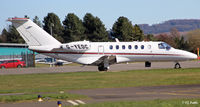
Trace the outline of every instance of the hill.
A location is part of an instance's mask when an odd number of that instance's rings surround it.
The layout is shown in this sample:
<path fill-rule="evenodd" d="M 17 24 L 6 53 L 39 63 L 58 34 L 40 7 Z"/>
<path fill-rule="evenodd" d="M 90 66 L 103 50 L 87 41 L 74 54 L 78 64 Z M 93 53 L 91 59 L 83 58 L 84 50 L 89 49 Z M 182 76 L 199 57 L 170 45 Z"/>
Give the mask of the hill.
<path fill-rule="evenodd" d="M 139 24 L 140 28 L 144 31 L 145 34 L 156 34 L 160 33 L 171 32 L 169 31 L 173 28 L 177 28 L 176 29 L 181 32 L 185 32 L 193 30 L 198 29 L 200 28 L 200 19 L 174 19 L 176 20 L 171 20 L 163 22 L 164 23 L 150 25 L 146 24 Z"/>

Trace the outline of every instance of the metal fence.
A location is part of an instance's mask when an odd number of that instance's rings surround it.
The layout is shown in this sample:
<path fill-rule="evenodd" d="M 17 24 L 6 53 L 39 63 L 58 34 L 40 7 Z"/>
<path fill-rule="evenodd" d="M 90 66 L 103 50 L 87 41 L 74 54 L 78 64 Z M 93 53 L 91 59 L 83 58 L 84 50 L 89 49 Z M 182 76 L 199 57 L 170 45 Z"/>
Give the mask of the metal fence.
<path fill-rule="evenodd" d="M 6 55 L 0 55 L 0 61 L 7 60 L 14 60 L 19 59 L 17 60 L 25 61 L 26 65 L 26 67 L 35 67 L 35 56 L 34 52 L 23 52 L 19 55 L 14 54 Z"/>

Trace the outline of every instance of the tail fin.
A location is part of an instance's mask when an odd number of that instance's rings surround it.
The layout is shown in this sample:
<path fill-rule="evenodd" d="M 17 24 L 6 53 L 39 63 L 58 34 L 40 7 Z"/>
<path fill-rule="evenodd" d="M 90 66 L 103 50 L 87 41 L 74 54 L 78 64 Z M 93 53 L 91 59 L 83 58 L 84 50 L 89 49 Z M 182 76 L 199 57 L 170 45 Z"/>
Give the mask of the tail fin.
<path fill-rule="evenodd" d="M 61 43 L 54 38 L 41 28 L 29 19 L 25 18 L 12 18 L 8 19 L 8 21 L 12 22 L 13 25 L 17 30 L 28 45 L 29 46 L 41 46 L 56 45 L 60 45 Z"/>

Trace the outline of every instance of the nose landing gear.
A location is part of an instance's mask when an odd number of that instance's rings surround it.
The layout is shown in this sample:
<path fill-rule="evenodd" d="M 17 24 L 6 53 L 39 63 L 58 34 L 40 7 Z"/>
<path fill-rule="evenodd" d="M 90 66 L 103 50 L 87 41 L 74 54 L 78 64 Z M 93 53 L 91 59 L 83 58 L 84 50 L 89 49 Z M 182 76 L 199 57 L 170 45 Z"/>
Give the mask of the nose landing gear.
<path fill-rule="evenodd" d="M 181 65 L 177 62 L 174 67 L 176 69 L 180 69 L 181 67 Z"/>

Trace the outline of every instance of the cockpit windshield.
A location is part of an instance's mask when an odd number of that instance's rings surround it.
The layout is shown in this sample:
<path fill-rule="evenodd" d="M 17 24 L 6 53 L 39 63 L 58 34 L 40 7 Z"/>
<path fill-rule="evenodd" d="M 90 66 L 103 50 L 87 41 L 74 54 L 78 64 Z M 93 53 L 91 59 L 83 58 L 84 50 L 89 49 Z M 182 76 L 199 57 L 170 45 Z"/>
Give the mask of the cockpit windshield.
<path fill-rule="evenodd" d="M 159 49 L 163 49 L 170 50 L 171 48 L 171 46 L 164 42 L 160 43 L 159 42 L 158 47 Z"/>

